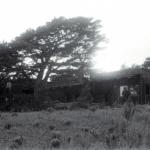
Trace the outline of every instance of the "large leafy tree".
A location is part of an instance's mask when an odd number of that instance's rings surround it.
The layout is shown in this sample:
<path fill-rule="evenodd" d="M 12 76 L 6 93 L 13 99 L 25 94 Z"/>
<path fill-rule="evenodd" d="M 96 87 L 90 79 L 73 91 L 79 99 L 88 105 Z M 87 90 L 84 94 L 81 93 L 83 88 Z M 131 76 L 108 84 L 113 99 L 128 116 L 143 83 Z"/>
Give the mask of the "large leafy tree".
<path fill-rule="evenodd" d="M 80 17 L 68 19 L 62 17 L 60 18 L 54 19 L 50 22 L 43 26 L 39 27 L 35 30 L 28 30 L 24 33 L 15 39 L 12 44 L 12 48 L 18 49 L 20 55 L 22 55 L 22 60 L 27 59 L 27 58 L 32 60 L 29 64 L 24 64 L 25 68 L 27 68 L 27 72 L 32 74 L 36 78 L 35 91 L 35 98 L 38 99 L 39 97 L 38 92 L 39 94 L 40 87 L 42 87 L 42 83 L 46 82 L 52 75 L 63 74 L 66 72 L 78 76 L 81 81 L 87 72 L 90 61 L 91 54 L 96 50 L 99 42 L 104 40 L 104 37 L 100 33 L 100 21 L 96 21 L 91 18 Z"/>

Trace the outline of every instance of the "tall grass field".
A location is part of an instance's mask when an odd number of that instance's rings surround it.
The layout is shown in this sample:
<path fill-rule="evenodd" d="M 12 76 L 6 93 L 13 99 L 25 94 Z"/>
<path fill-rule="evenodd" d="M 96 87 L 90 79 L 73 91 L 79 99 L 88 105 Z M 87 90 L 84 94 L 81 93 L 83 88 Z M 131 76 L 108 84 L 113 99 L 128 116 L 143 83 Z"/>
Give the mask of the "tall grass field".
<path fill-rule="evenodd" d="M 52 149 L 71 150 L 105 150 L 110 149 L 125 150 L 129 149 L 136 150 L 146 150 L 150 148 L 150 106 L 146 105 L 142 106 L 138 105 L 134 107 L 134 113 L 128 115 L 127 109 L 123 107 L 117 108 L 105 108 L 87 109 L 65 110 L 42 111 L 38 112 L 8 113 L 0 112 L 0 149 L 20 149 L 24 150 L 27 149 L 48 150 Z"/>

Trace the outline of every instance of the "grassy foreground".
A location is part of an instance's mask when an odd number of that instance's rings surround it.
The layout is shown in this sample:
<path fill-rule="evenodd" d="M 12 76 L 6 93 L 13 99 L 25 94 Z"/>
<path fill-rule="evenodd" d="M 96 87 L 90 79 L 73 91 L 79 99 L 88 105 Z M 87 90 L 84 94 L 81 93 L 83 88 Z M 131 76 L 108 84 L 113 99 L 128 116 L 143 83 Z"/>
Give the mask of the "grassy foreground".
<path fill-rule="evenodd" d="M 48 111 L 35 112 L 19 113 L 0 113 L 0 149 L 35 149 L 39 150 L 44 149 L 54 149 L 54 147 L 58 149 L 69 150 L 104 150 L 109 149 L 128 150 L 126 149 L 140 150 L 149 149 L 150 145 L 150 106 L 136 106 L 134 114 L 130 120 L 126 120 L 122 114 L 124 113 L 124 108 L 110 108 L 91 110 L 87 109 L 73 110 L 58 110 L 50 112 Z"/>

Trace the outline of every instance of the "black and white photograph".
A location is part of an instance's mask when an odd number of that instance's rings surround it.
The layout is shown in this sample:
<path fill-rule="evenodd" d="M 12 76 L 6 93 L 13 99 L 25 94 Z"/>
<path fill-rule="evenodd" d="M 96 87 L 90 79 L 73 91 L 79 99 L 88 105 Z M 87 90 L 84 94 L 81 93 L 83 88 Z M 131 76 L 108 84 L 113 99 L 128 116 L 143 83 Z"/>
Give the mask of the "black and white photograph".
<path fill-rule="evenodd" d="M 0 0 L 0 150 L 150 150 L 150 0 Z"/>

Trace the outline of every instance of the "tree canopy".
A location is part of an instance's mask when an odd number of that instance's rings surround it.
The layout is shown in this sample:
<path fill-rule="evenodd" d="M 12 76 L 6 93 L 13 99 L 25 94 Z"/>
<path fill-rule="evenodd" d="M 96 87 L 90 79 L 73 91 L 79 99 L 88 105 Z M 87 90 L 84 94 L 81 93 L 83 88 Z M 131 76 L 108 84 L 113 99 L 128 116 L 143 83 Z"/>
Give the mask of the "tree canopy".
<path fill-rule="evenodd" d="M 26 65 L 32 73 L 38 80 L 42 80 L 47 81 L 49 77 L 53 74 L 61 74 L 66 71 L 70 73 L 78 73 L 80 76 L 89 64 L 90 58 L 92 53 L 96 50 L 97 46 L 100 41 L 104 40 L 104 36 L 100 35 L 99 30 L 101 26 L 99 21 L 95 21 L 91 18 L 80 17 L 68 19 L 62 17 L 60 18 L 54 19 L 50 22 L 43 26 L 39 27 L 35 30 L 31 29 L 22 34 L 13 41 L 12 46 L 16 48 L 22 55 L 22 60 L 25 58 L 30 58 L 34 61 L 30 65 Z"/>
<path fill-rule="evenodd" d="M 18 53 L 15 51 L 11 49 L 10 45 L 6 42 L 2 42 L 1 44 L 0 42 L 0 65 L 1 63 L 0 68 L 0 79 L 3 80 L 7 78 L 9 78 L 15 74 L 16 74 L 16 68 L 19 61 L 18 58 Z"/>
<path fill-rule="evenodd" d="M 1 71 L 7 68 L 7 73 L 11 67 L 11 73 L 15 69 L 17 77 L 21 76 L 23 77 L 36 78 L 36 84 L 35 89 L 38 89 L 43 82 L 47 82 L 52 76 L 56 76 L 65 75 L 65 76 L 70 75 L 78 77 L 81 81 L 87 73 L 89 68 L 92 54 L 97 50 L 99 42 L 104 41 L 104 36 L 100 32 L 101 26 L 99 20 L 95 20 L 91 18 L 79 17 L 67 19 L 63 17 L 59 17 L 61 18 L 56 18 L 42 26 L 41 26 L 36 29 L 29 29 L 7 45 L 6 44 L 0 45 L 0 50 L 7 55 L 3 54 L 4 58 L 0 58 L 0 61 L 4 62 L 1 68 L 0 67 Z M 31 61 L 27 63 L 27 59 Z M 35 90 L 36 94 L 39 91 Z"/>

